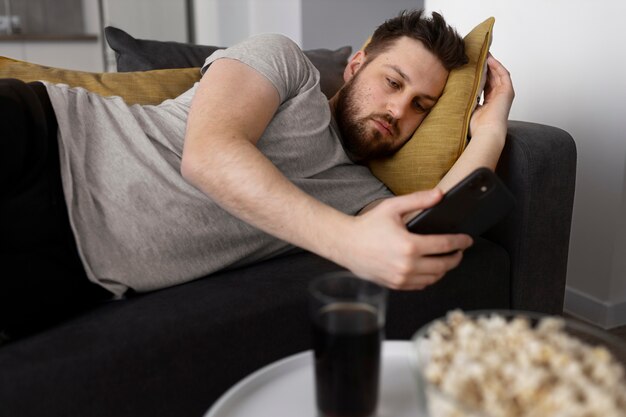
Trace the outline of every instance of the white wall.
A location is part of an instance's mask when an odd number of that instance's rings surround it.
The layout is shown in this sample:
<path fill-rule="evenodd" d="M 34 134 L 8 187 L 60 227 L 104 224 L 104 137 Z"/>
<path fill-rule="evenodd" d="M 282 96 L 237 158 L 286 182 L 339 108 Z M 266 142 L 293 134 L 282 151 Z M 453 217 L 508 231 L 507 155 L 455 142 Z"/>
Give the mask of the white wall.
<path fill-rule="evenodd" d="M 193 0 L 194 21 L 193 23 L 195 34 L 195 41 L 198 44 L 213 45 L 221 45 L 220 38 L 219 21 L 218 0 Z"/>
<path fill-rule="evenodd" d="M 429 0 L 425 2 L 427 10 L 439 12 L 464 35 L 488 16 L 495 16 L 494 39 L 491 51 L 511 72 L 516 92 L 516 98 L 511 113 L 511 119 L 532 121 L 557 126 L 569 132 L 575 139 L 578 151 L 577 181 L 569 259 L 565 310 L 607 328 L 626 324 L 626 110 L 626 56 L 624 49 L 623 19 L 626 14 L 626 2 L 615 0 L 596 2 L 577 0 L 489 0 L 473 1 L 469 8 L 466 0 Z"/>

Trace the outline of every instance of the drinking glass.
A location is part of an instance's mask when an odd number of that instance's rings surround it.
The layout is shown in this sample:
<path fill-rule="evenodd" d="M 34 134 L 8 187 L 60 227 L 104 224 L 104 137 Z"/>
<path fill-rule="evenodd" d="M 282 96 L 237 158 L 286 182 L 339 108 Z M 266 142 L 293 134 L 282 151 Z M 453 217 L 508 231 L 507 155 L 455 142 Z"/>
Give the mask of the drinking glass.
<path fill-rule="evenodd" d="M 315 381 L 317 408 L 320 417 L 369 417 L 375 414 L 378 401 L 381 351 L 384 330 L 387 292 L 386 288 L 360 278 L 348 272 L 340 272 L 324 275 L 314 280 L 309 287 L 313 346 L 315 362 Z"/>

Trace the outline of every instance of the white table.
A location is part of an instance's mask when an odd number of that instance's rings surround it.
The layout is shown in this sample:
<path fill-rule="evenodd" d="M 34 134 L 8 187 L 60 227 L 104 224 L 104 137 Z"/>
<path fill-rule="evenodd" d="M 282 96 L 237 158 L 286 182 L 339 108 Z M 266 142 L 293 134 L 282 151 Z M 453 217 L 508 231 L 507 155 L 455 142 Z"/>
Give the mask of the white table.
<path fill-rule="evenodd" d="M 223 395 L 208 411 L 204 417 L 259 417 L 263 416 L 282 417 L 316 417 L 313 366 L 313 353 L 309 350 L 280 360 L 258 370 L 239 382 Z M 408 341 L 385 341 L 383 345 L 383 355 L 380 394 L 377 417 L 413 417 L 417 416 L 416 383 L 411 371 L 409 355 L 412 344 Z"/>

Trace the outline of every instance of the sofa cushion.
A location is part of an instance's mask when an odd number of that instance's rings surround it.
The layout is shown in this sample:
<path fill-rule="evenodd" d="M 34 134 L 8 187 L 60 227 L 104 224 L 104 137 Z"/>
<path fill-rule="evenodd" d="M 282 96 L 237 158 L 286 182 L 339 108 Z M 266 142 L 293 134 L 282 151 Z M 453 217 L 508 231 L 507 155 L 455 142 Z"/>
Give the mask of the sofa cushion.
<path fill-rule="evenodd" d="M 374 161 L 369 165 L 372 172 L 396 194 L 404 194 L 415 191 L 434 187 L 454 164 L 466 146 L 470 117 L 482 89 L 482 84 L 486 59 L 491 41 L 492 31 L 495 20 L 492 16 L 477 26 L 465 36 L 464 41 L 469 62 L 460 68 L 451 71 L 442 95 L 434 107 L 408 142 L 392 157 Z"/>
<path fill-rule="evenodd" d="M 0 78 L 15 78 L 27 82 L 43 80 L 55 83 L 62 83 L 74 87 L 81 87 L 105 96 L 120 96 L 129 104 L 141 103 L 146 104 L 158 104 L 166 99 L 176 97 L 191 87 L 201 76 L 199 68 L 172 69 L 121 73 L 98 73 L 78 71 L 45 66 L 4 57 L 0 57 Z"/>
<path fill-rule="evenodd" d="M 118 28 L 107 26 L 105 30 L 105 36 L 108 44 L 115 52 L 118 72 L 191 67 L 201 67 L 208 56 L 218 49 L 223 49 L 223 47 L 206 45 L 138 39 Z M 320 84 L 322 92 L 330 99 L 343 84 L 343 70 L 352 51 L 351 46 L 345 46 L 335 50 L 321 49 L 304 50 L 304 52 L 320 73 Z"/>
<path fill-rule="evenodd" d="M 118 72 L 128 72 L 178 68 L 201 67 L 207 57 L 215 51 L 225 47 L 208 45 L 198 45 L 178 42 L 137 39 L 121 29 L 108 25 L 104 30 L 105 37 L 108 45 L 115 53 Z"/>

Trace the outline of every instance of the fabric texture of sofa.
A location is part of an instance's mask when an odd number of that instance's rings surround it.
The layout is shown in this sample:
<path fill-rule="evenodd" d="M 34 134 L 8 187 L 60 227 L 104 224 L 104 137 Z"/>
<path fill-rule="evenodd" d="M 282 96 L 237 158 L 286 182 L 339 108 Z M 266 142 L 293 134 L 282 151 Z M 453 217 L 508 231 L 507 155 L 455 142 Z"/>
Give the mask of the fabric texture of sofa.
<path fill-rule="evenodd" d="M 182 285 L 101 304 L 46 330 L 0 347 L 0 417 L 57 416 L 202 416 L 215 400 L 236 382 L 257 369 L 285 356 L 310 349 L 310 341 L 306 289 L 311 279 L 341 267 L 310 253 L 297 251 L 248 267 L 222 272 Z M 421 291 L 390 291 L 386 335 L 388 340 L 408 339 L 423 325 L 453 309 L 514 309 L 562 314 L 576 169 L 576 146 L 569 133 L 555 127 L 519 121 L 510 121 L 506 145 L 497 172 L 516 197 L 516 206 L 510 215 L 481 238 L 466 252 L 462 264 L 437 283 Z"/>

